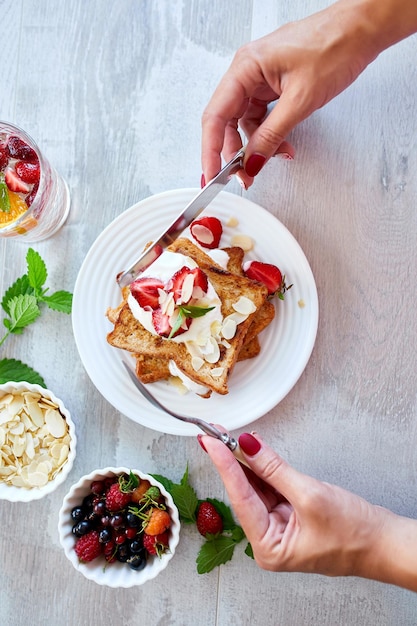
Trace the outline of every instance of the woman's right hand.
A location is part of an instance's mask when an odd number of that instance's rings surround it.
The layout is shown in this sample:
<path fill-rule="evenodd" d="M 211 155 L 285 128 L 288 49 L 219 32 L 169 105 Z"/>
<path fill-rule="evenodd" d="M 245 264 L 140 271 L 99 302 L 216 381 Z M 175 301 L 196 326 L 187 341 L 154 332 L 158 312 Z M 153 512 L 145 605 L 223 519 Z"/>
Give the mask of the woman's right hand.
<path fill-rule="evenodd" d="M 248 139 L 244 167 L 240 174 L 245 186 L 249 186 L 266 161 L 276 153 L 288 158 L 293 158 L 294 149 L 285 139 L 297 124 L 348 87 L 375 57 L 387 46 L 417 29 L 417 8 L 414 0 L 340 0 L 333 5 L 305 19 L 285 25 L 268 35 L 245 45 L 239 49 L 204 111 L 202 121 L 202 162 L 204 178 L 207 182 L 215 176 L 221 167 L 221 153 L 227 162 L 243 146 L 238 127 L 242 128 Z M 267 116 L 267 106 L 276 101 L 271 111 Z"/>

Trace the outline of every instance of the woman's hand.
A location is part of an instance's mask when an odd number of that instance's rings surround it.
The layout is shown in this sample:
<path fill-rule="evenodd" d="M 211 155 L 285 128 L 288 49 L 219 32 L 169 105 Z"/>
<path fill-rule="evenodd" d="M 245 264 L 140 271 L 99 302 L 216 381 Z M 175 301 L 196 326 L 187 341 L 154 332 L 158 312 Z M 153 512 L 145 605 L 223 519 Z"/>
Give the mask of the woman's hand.
<path fill-rule="evenodd" d="M 276 153 L 291 159 L 294 155 L 294 148 L 284 140 L 297 124 L 349 86 L 382 49 L 417 30 L 417 5 L 414 0 L 340 0 L 328 8 L 300 21 L 287 24 L 267 36 L 243 46 L 238 51 L 203 113 L 202 124 L 202 162 L 204 178 L 208 182 L 221 168 L 221 152 L 227 162 L 242 146 L 239 126 L 249 139 L 244 162 L 244 170 L 239 174 L 245 186 L 249 186 L 266 161 Z M 268 116 L 267 106 L 277 101 Z"/>
<path fill-rule="evenodd" d="M 380 537 L 385 521 L 385 510 L 370 504 L 361 498 L 338 487 L 322 482 L 298 472 L 289 465 L 256 435 L 244 434 L 238 440 L 251 469 L 248 470 L 238 463 L 225 445 L 205 435 L 202 439 L 204 446 L 222 477 L 232 506 L 252 546 L 255 558 L 259 566 L 267 570 L 282 571 L 314 572 L 331 576 L 354 575 L 364 575 L 364 567 L 372 568 L 372 555 Z"/>

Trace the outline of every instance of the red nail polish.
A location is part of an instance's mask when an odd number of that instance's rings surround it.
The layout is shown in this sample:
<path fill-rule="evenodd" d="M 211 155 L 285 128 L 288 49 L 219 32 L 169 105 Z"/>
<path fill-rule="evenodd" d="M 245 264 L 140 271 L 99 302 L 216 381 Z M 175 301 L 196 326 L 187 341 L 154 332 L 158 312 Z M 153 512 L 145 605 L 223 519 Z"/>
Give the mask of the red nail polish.
<path fill-rule="evenodd" d="M 265 163 L 266 159 L 263 155 L 257 153 L 253 153 L 248 159 L 245 166 L 245 170 L 248 175 L 252 177 L 256 176 L 259 172 Z"/>
<path fill-rule="evenodd" d="M 202 189 L 206 184 L 205 177 L 204 173 L 203 172 L 201 175 L 201 179 L 200 184 Z"/>
<path fill-rule="evenodd" d="M 207 453 L 206 447 L 205 447 L 203 442 L 202 439 L 202 435 L 200 434 L 198 434 L 197 437 L 198 442 L 203 450 Z"/>
<path fill-rule="evenodd" d="M 244 433 L 239 436 L 239 444 L 244 453 L 250 456 L 253 456 L 258 453 L 261 448 L 261 445 L 257 439 L 252 435 L 248 433 Z"/>

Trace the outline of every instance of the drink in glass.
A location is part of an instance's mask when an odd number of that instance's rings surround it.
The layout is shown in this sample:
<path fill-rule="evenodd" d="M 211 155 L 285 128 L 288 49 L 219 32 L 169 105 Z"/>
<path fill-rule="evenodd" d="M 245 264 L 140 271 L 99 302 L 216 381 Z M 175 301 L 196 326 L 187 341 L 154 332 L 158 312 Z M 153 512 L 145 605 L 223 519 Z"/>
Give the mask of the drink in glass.
<path fill-rule="evenodd" d="M 0 121 L 0 236 L 34 242 L 50 237 L 63 225 L 68 215 L 70 206 L 70 196 L 67 184 L 42 154 L 33 139 L 21 129 L 7 122 Z"/>

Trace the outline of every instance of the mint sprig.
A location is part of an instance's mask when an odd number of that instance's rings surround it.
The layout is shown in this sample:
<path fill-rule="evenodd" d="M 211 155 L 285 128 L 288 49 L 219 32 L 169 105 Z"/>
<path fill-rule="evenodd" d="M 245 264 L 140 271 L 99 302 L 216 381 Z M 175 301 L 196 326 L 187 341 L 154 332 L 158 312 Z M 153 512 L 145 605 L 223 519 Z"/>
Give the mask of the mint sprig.
<path fill-rule="evenodd" d="M 200 549 L 196 561 L 198 574 L 209 573 L 216 567 L 231 560 L 233 556 L 236 545 L 245 539 L 244 531 L 235 521 L 230 507 L 220 500 L 209 498 L 204 499 L 213 504 L 223 520 L 223 530 L 221 534 L 213 535 L 207 535 L 206 539 Z M 198 508 L 202 501 L 198 499 L 195 491 L 189 482 L 188 464 L 180 483 L 176 483 L 160 475 L 152 475 L 155 479 L 159 481 L 171 495 L 179 511 L 180 521 L 186 524 L 196 523 Z M 253 559 L 253 554 L 249 542 L 244 552 Z"/>
<path fill-rule="evenodd" d="M 4 172 L 0 172 L 0 211 L 7 213 L 10 213 L 10 200 L 6 183 L 5 178 Z"/>
<path fill-rule="evenodd" d="M 7 332 L 0 338 L 0 347 L 10 334 L 22 334 L 25 328 L 34 322 L 41 314 L 41 308 L 43 304 L 53 310 L 69 314 L 72 308 L 72 294 L 63 290 L 48 294 L 48 289 L 45 285 L 48 275 L 45 263 L 38 252 L 29 247 L 26 257 L 27 272 L 16 280 L 5 292 L 1 301 L 1 306 L 6 315 L 2 322 Z M 7 382 L 11 380 L 32 382 L 36 378 L 39 383 L 44 381 L 39 374 L 23 363 L 10 359 L 1 359 L 0 364 L 0 383 Z M 31 376 L 31 381 L 26 377 Z"/>
<path fill-rule="evenodd" d="M 170 333 L 167 339 L 171 339 L 183 324 L 184 319 L 189 318 L 196 318 L 201 317 L 205 315 L 216 307 L 203 307 L 191 305 L 179 305 L 177 312 L 177 317 Z"/>

